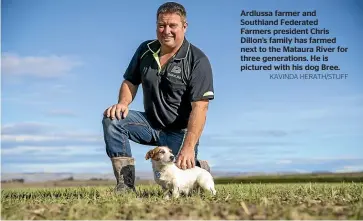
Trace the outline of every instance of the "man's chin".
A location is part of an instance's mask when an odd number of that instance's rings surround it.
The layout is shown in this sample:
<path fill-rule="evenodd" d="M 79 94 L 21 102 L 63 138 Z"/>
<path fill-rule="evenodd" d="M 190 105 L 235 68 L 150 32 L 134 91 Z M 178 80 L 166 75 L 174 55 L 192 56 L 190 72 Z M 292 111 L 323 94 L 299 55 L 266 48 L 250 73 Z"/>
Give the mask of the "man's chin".
<path fill-rule="evenodd" d="M 175 46 L 175 42 L 172 40 L 163 40 L 162 43 L 164 46 L 170 47 L 174 47 Z"/>

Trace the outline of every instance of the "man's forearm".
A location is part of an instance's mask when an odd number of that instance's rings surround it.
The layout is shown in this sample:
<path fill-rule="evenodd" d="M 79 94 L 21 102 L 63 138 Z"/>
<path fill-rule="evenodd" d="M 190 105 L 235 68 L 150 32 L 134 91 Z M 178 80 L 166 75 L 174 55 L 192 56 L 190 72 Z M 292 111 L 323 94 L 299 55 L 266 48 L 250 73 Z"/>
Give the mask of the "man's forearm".
<path fill-rule="evenodd" d="M 189 120 L 187 129 L 187 133 L 184 140 L 183 147 L 181 148 L 190 148 L 194 150 L 194 148 L 203 131 L 206 120 L 207 113 L 208 107 L 208 101 L 197 101 L 199 102 L 194 102 L 192 105 L 192 109 Z"/>
<path fill-rule="evenodd" d="M 133 85 L 132 83 L 126 80 L 124 80 L 121 85 L 119 92 L 119 96 L 118 103 L 122 103 L 128 105 L 132 102 L 137 92 L 138 86 Z"/>

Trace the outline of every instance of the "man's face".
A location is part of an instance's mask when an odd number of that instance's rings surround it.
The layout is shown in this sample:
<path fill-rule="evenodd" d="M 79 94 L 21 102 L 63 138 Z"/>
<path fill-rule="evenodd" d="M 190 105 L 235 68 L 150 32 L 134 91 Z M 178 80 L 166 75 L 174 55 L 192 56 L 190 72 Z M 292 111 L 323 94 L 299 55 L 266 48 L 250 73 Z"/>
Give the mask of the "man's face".
<path fill-rule="evenodd" d="M 159 14 L 157 24 L 157 37 L 159 41 L 162 45 L 167 47 L 170 48 L 174 48 L 181 44 L 183 42 L 187 26 L 187 24 L 182 22 L 182 19 L 178 14 L 174 13 L 169 13 L 167 14 Z"/>

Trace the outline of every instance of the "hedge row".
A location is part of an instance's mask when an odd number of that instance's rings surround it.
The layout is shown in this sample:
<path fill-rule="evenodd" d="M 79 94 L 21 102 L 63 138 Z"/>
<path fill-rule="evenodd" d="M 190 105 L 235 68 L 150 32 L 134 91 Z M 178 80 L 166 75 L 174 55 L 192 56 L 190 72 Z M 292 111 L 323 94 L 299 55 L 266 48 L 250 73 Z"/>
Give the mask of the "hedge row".
<path fill-rule="evenodd" d="M 356 174 L 325 174 L 321 175 L 313 174 L 289 175 L 283 175 L 279 176 L 275 175 L 257 176 L 239 177 L 227 177 L 215 178 L 215 184 L 242 183 L 306 183 L 310 182 L 319 183 L 325 183 L 348 182 L 363 182 L 363 173 L 358 173 Z"/>

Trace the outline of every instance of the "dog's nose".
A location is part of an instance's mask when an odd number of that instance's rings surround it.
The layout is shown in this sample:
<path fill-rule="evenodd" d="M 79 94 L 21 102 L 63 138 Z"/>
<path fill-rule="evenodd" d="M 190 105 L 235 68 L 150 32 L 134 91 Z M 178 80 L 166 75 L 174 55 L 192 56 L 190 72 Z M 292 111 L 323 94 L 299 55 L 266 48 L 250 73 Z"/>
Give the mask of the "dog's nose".
<path fill-rule="evenodd" d="M 170 160 L 174 160 L 174 156 L 170 156 Z"/>

